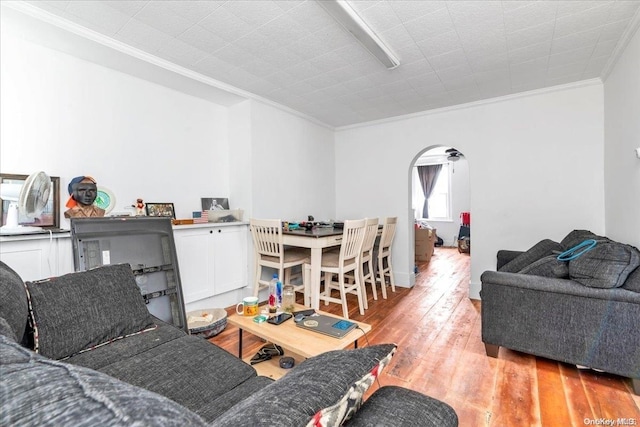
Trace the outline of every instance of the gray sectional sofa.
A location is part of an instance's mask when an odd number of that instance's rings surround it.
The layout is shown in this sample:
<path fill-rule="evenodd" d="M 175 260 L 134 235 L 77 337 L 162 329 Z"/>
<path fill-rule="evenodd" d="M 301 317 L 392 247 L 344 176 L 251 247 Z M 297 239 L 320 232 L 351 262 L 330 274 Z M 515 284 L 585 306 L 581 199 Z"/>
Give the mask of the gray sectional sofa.
<path fill-rule="evenodd" d="M 636 247 L 612 241 L 585 230 L 574 230 L 560 242 L 543 240 L 525 252 L 503 250 L 498 252 L 497 271 L 487 271 L 482 274 L 481 299 L 482 338 L 488 355 L 497 357 L 499 346 L 571 364 L 580 365 L 631 378 L 634 392 L 640 395 L 640 253 Z M 558 261 L 558 255 L 586 241 L 595 243 L 592 249 L 569 261 Z"/>
<path fill-rule="evenodd" d="M 150 315 L 138 290 L 129 265 L 116 265 L 25 284 L 6 264 L 0 262 L 0 405 L 0 425 L 23 426 L 202 426 L 302 426 L 306 425 L 393 426 L 410 425 L 433 426 L 458 426 L 456 412 L 444 403 L 410 390 L 393 386 L 381 387 L 362 404 L 362 397 L 396 350 L 395 345 L 389 344 L 325 353 L 302 363 L 278 381 L 258 376 L 251 366 L 204 339 L 190 335 Z"/>

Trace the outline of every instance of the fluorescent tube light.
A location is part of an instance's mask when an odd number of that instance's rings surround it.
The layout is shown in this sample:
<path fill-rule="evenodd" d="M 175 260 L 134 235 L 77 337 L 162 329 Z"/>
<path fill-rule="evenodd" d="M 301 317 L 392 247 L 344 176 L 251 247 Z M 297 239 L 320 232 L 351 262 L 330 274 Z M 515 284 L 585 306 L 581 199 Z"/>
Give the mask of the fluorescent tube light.
<path fill-rule="evenodd" d="M 339 23 L 347 30 L 372 54 L 389 69 L 396 68 L 400 63 L 396 55 L 392 52 L 351 7 L 346 1 L 340 0 L 317 0 L 317 3 L 321 6 Z"/>

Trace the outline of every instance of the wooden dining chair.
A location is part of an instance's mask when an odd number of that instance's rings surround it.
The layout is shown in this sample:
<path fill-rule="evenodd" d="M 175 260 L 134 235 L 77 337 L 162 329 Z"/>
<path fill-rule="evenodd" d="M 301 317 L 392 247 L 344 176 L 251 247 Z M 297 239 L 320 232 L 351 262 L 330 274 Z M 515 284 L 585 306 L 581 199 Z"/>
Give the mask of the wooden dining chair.
<path fill-rule="evenodd" d="M 365 233 L 360 258 L 360 281 L 362 289 L 364 308 L 368 310 L 368 300 L 366 287 L 367 283 L 371 285 L 374 300 L 377 300 L 376 280 L 376 273 L 374 267 L 374 246 L 378 232 L 378 218 L 366 218 Z M 355 283 L 353 273 L 350 273 L 346 275 L 350 283 Z"/>
<path fill-rule="evenodd" d="M 392 292 L 395 292 L 395 286 L 391 258 L 391 247 L 395 236 L 397 221 L 397 217 L 388 217 L 384 220 L 382 232 L 378 248 L 377 262 L 378 276 L 378 281 L 380 282 L 382 294 L 384 299 L 387 299 L 386 284 L 386 279 L 388 277 Z"/>
<path fill-rule="evenodd" d="M 324 272 L 324 289 L 320 296 L 320 300 L 325 302 L 325 306 L 330 302 L 337 303 L 342 305 L 344 318 L 349 318 L 348 311 L 347 294 L 354 293 L 357 295 L 360 315 L 364 315 L 364 308 L 362 287 L 360 269 L 361 271 L 360 258 L 365 235 L 366 223 L 366 219 L 360 220 L 348 220 L 344 222 L 343 234 L 339 252 L 328 251 L 322 254 L 321 272 Z M 346 279 L 346 273 L 353 272 L 354 284 L 349 284 Z M 332 290 L 336 288 L 340 294 L 339 298 L 332 297 Z M 333 285 L 333 275 L 337 276 L 337 288 Z"/>
<path fill-rule="evenodd" d="M 291 271 L 292 267 L 301 266 L 302 269 L 304 264 L 310 262 L 310 250 L 302 248 L 285 248 L 283 244 L 282 231 L 282 221 L 278 219 L 250 219 L 250 227 L 254 245 L 255 263 L 255 281 L 253 291 L 253 296 L 258 296 L 260 289 L 268 288 L 270 279 L 262 279 L 262 268 L 265 267 L 276 269 L 279 277 L 283 285 L 291 283 L 292 276 Z M 293 285 L 297 292 L 304 292 L 304 298 L 305 304 L 309 303 L 310 295 L 304 282 L 300 285 Z"/>

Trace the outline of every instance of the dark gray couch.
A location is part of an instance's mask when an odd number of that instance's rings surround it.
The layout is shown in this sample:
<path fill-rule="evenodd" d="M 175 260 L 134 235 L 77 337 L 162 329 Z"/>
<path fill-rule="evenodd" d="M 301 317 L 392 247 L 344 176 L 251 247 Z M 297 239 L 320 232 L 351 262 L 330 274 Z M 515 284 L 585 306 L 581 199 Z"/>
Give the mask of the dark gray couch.
<path fill-rule="evenodd" d="M 383 425 L 457 426 L 457 415 L 448 405 L 419 393 L 399 387 L 381 387 L 360 407 L 362 396 L 395 351 L 395 345 L 389 344 L 325 353 L 302 363 L 277 382 L 258 375 L 251 366 L 202 338 L 190 336 L 150 315 L 139 292 L 129 265 L 116 265 L 25 284 L 15 272 L 0 261 L 0 401 L 2 405 L 0 425 L 25 426 L 115 426 L 130 425 L 159 426 L 266 426 L 341 425 L 360 426 Z"/>
<path fill-rule="evenodd" d="M 486 271 L 481 275 L 482 321 L 482 338 L 488 355 L 497 357 L 499 346 L 567 363 L 584 366 L 631 378 L 634 392 L 640 395 L 640 267 L 640 251 L 629 245 L 624 245 L 583 230 L 575 230 L 559 243 L 544 239 L 526 252 L 510 251 L 499 251 L 497 271 Z M 597 243 L 594 249 L 573 260 L 565 262 L 556 260 L 558 254 L 587 239 L 594 239 Z"/>

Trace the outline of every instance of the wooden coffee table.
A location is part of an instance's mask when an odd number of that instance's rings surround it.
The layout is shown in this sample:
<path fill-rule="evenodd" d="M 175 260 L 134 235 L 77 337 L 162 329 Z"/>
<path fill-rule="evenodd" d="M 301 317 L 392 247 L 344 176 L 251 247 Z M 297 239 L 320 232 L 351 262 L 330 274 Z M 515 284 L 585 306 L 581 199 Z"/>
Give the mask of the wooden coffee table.
<path fill-rule="evenodd" d="M 267 341 L 281 346 L 284 350 L 285 356 L 293 357 L 298 365 L 307 358 L 329 351 L 344 349 L 353 344 L 357 348 L 359 338 L 371 330 L 371 325 L 349 319 L 349 320 L 358 324 L 361 329 L 354 329 L 344 337 L 339 339 L 316 332 L 297 327 L 292 318 L 279 325 L 270 324 L 266 322 L 259 323 L 253 322 L 253 316 L 249 317 L 234 314 L 228 317 L 228 323 L 237 326 L 239 330 L 239 339 L 238 356 L 242 358 L 243 331 L 246 331 Z M 277 380 L 289 371 L 279 367 L 279 356 L 270 360 L 253 365 L 259 375 L 267 376 Z M 316 310 L 317 313 L 341 319 L 342 317 Z M 308 309 L 308 307 L 296 304 L 295 311 Z M 254 354 L 242 359 L 249 363 Z"/>

